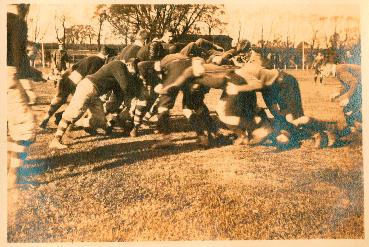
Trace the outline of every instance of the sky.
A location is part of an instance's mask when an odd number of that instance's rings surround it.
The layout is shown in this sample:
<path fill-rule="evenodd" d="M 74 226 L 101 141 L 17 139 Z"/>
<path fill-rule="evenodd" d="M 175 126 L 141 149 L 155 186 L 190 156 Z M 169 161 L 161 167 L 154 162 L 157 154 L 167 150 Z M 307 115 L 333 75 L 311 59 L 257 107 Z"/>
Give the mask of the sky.
<path fill-rule="evenodd" d="M 328 17 L 339 16 L 343 17 L 338 26 L 343 29 L 348 27 L 352 28 L 359 25 L 360 8 L 356 5 L 340 4 L 303 4 L 265 5 L 265 3 L 257 4 L 233 4 L 225 4 L 226 13 L 223 20 L 229 24 L 222 32 L 237 40 L 240 31 L 240 38 L 245 38 L 255 42 L 260 39 L 262 26 L 263 27 L 265 39 L 272 39 L 278 37 L 286 39 L 287 35 L 297 43 L 303 40 L 307 40 L 311 39 L 313 32 L 313 28 L 319 29 L 318 36 L 322 39 L 325 34 L 331 35 L 334 30 L 334 25 L 333 21 L 323 23 L 318 21 L 320 17 Z M 44 42 L 55 42 L 55 22 L 54 18 L 55 14 L 65 13 L 68 18 L 68 25 L 79 24 L 97 26 L 97 21 L 92 19 L 95 6 L 94 4 L 75 5 L 67 4 L 62 5 L 58 4 L 31 4 L 30 12 L 28 16 L 29 23 L 29 36 L 32 40 L 32 36 L 35 21 L 38 20 L 41 36 L 44 36 Z M 111 35 L 111 27 L 106 22 L 102 40 L 111 43 L 121 43 L 115 41 L 115 36 Z M 356 17 L 352 20 L 347 20 L 347 16 Z M 310 20 L 313 15 L 315 21 Z"/>
<path fill-rule="evenodd" d="M 349 27 L 353 28 L 359 26 L 360 8 L 356 5 L 349 5 L 337 4 L 333 5 L 323 4 L 285 5 L 232 4 L 226 5 L 226 20 L 229 24 L 225 32 L 236 39 L 240 30 L 241 37 L 251 40 L 253 42 L 260 40 L 262 27 L 263 27 L 264 39 L 272 39 L 279 36 L 284 39 L 288 36 L 295 39 L 296 43 L 305 40 L 311 39 L 313 32 L 313 28 L 318 30 L 318 35 L 324 36 L 326 34 L 331 35 L 334 31 L 334 21 L 325 21 L 324 23 L 318 20 L 323 17 L 330 18 L 336 16 L 343 17 L 338 24 L 338 29 L 343 29 Z M 348 16 L 354 17 L 354 19 L 347 21 Z"/>

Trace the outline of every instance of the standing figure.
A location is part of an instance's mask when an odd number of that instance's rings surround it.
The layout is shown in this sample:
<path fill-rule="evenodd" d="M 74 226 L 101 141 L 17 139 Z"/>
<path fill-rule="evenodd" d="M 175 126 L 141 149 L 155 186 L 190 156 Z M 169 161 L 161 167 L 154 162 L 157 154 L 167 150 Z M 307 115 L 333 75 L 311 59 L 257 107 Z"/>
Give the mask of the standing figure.
<path fill-rule="evenodd" d="M 24 78 L 28 73 L 29 62 L 26 51 L 27 41 L 27 25 L 25 19 L 29 9 L 29 4 L 14 4 L 8 5 L 7 16 L 7 103 L 7 121 L 9 141 L 8 144 L 8 189 L 16 186 L 18 178 L 17 172 L 18 168 L 22 166 L 27 156 L 29 146 L 35 139 L 35 125 L 34 116 L 28 104 L 28 98 L 24 88 L 20 82 L 19 78 Z"/>
<path fill-rule="evenodd" d="M 314 75 L 314 79 L 315 85 L 317 82 L 318 77 L 321 85 L 323 82 L 323 76 L 322 72 L 324 61 L 324 57 L 319 51 L 318 53 L 314 59 L 313 65 L 312 65 L 315 70 Z"/>
<path fill-rule="evenodd" d="M 64 45 L 61 43 L 59 43 L 59 46 L 57 51 L 56 49 L 52 55 L 52 67 L 54 70 L 54 74 L 59 74 L 59 75 L 67 69 L 67 65 L 66 64 L 68 61 L 68 56 L 67 52 L 64 48 Z"/>

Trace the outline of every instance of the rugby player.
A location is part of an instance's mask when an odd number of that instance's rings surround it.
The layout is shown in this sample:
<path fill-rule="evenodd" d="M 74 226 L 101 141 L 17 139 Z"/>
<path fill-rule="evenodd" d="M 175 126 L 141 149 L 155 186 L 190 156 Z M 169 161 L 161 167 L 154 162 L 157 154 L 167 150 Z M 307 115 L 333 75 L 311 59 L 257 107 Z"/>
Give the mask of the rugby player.
<path fill-rule="evenodd" d="M 97 98 L 113 90 L 116 100 L 116 105 L 117 109 L 121 105 L 123 101 L 127 101 L 134 97 L 141 87 L 131 76 L 124 61 L 120 60 L 115 60 L 103 66 L 94 74 L 86 76 L 78 85 L 70 103 L 63 114 L 62 119 L 59 124 L 55 135 L 49 146 L 50 148 L 63 149 L 68 147 L 62 143 L 62 138 L 67 128 L 78 120 L 85 112 L 89 108 L 92 114 L 101 115 L 101 118 L 95 117 L 96 122 L 90 124 L 93 124 L 95 128 L 103 128 L 106 134 L 110 134 L 112 130 L 112 127 L 106 120 L 102 103 Z"/>

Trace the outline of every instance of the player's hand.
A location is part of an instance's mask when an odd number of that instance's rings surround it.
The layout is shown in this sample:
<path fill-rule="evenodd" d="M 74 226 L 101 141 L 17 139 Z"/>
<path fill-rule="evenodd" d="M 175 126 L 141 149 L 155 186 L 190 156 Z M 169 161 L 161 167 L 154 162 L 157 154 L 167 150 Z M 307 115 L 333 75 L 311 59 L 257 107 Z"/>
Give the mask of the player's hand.
<path fill-rule="evenodd" d="M 203 65 L 204 61 L 203 59 L 196 57 L 194 58 L 192 58 L 192 66 L 193 74 L 195 77 L 199 77 L 205 73 L 205 69 Z"/>
<path fill-rule="evenodd" d="M 162 71 L 161 70 L 161 66 L 160 61 L 156 61 L 154 64 L 154 70 L 158 72 Z"/>
<path fill-rule="evenodd" d="M 165 94 L 166 92 L 162 89 L 164 89 L 163 84 L 159 83 L 161 84 L 157 84 L 159 85 L 155 86 L 154 91 L 155 93 L 160 94 Z"/>
<path fill-rule="evenodd" d="M 339 104 L 341 107 L 345 107 L 349 102 L 349 99 L 347 98 L 345 98 L 341 100 Z"/>
<path fill-rule="evenodd" d="M 220 56 L 216 56 L 212 59 L 212 63 L 219 65 L 220 65 L 222 61 L 222 57 Z"/>
<path fill-rule="evenodd" d="M 237 95 L 239 93 L 238 86 L 232 83 L 227 83 L 226 89 L 226 93 L 229 95 Z"/>

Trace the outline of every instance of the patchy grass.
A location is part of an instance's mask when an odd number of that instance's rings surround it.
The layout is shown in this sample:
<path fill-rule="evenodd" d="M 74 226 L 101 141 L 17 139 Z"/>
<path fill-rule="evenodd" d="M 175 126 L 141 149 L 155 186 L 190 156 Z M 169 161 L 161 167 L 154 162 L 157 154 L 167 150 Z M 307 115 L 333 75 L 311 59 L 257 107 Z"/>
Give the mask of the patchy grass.
<path fill-rule="evenodd" d="M 177 131 L 174 136 L 179 144 L 175 148 L 164 150 L 154 150 L 149 147 L 158 139 L 153 133 L 135 138 L 122 137 L 118 133 L 110 138 L 102 136 L 89 136 L 80 131 L 73 131 L 67 142 L 72 145 L 69 150 L 51 153 L 47 146 L 56 127 L 52 122 L 49 131 L 38 133 L 37 141 L 32 147 L 28 163 L 23 170 L 27 175 L 24 180 L 40 184 L 32 188 L 25 186 L 20 192 L 16 221 L 8 223 L 8 241 L 13 242 L 119 241 L 168 240 L 195 240 L 308 239 L 326 238 L 333 239 L 353 239 L 364 238 L 363 193 L 363 170 L 361 137 L 357 137 L 348 145 L 337 148 L 315 150 L 310 141 L 305 141 L 300 148 L 278 153 L 273 147 L 261 147 L 226 146 L 203 150 L 196 146 L 194 133 L 188 131 L 188 125 L 177 116 L 174 120 Z M 313 71 L 293 71 L 289 71 L 298 78 L 303 96 L 303 103 L 306 114 L 325 121 L 338 121 L 339 127 L 344 125 L 343 115 L 337 103 L 329 101 L 329 95 L 336 90 L 338 83 L 334 78 L 328 78 L 324 85 L 313 85 Z M 36 93 L 40 96 L 38 104 L 33 108 L 39 120 L 52 96 L 54 89 L 51 83 L 35 84 Z M 213 110 L 219 96 L 219 91 L 211 91 L 205 99 L 209 106 Z M 172 113 L 180 115 L 180 105 L 178 101 Z"/>

